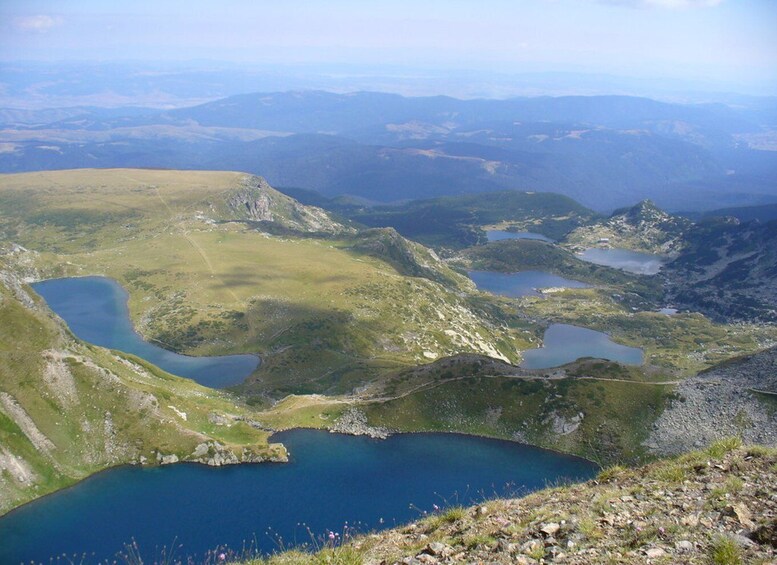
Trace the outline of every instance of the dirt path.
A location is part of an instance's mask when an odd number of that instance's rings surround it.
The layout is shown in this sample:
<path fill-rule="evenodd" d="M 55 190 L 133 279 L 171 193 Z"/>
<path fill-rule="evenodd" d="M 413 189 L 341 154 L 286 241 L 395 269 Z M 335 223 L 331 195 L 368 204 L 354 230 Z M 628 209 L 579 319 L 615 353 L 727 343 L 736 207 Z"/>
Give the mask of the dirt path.
<path fill-rule="evenodd" d="M 401 394 L 391 397 L 382 397 L 369 399 L 370 402 L 383 403 L 404 398 L 422 390 L 430 390 L 449 383 L 473 378 L 510 379 L 516 379 L 529 381 L 540 380 L 560 380 L 558 379 L 549 379 L 546 377 L 527 375 L 480 375 L 476 376 L 463 376 L 436 382 L 425 382 Z M 587 380 L 611 382 L 618 382 L 639 385 L 657 386 L 672 385 L 678 385 L 681 381 L 646 382 L 623 379 L 602 378 L 594 377 L 565 377 L 577 380 Z"/>
<path fill-rule="evenodd" d="M 213 278 L 218 276 L 205 250 L 189 235 L 182 223 L 179 223 L 182 237 L 184 238 L 197 253 Z M 157 187 L 155 190 L 157 196 L 168 212 L 171 221 L 174 220 L 174 215 L 172 210 L 165 200 Z M 241 302 L 232 289 L 219 277 L 219 278 L 224 288 L 230 295 L 235 302 Z"/>

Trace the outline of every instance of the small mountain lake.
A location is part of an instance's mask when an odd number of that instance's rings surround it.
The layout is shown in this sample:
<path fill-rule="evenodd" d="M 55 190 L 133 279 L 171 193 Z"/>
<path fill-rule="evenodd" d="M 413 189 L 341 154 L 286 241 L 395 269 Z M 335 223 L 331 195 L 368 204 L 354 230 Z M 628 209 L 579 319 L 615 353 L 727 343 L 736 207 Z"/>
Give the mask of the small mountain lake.
<path fill-rule="evenodd" d="M 526 239 L 539 240 L 552 243 L 555 241 L 542 234 L 531 232 L 515 232 L 496 230 L 487 230 L 486 235 L 489 242 L 498 241 L 509 239 Z"/>
<path fill-rule="evenodd" d="M 646 275 L 652 275 L 657 274 L 663 265 L 663 260 L 661 256 L 640 252 L 623 249 L 612 248 L 608 249 L 590 248 L 577 255 L 581 259 L 588 262 L 596 264 L 620 269 L 632 273 Z"/>
<path fill-rule="evenodd" d="M 82 340 L 96 345 L 129 353 L 142 358 L 170 373 L 191 379 L 205 386 L 217 388 L 238 384 L 256 369 L 260 361 L 255 355 L 233 355 L 213 357 L 197 357 L 181 355 L 146 342 L 133 328 L 127 305 L 128 293 L 115 281 L 105 277 L 91 276 L 47 280 L 32 284 L 33 289 L 45 300 L 50 308 L 66 322 L 73 333 Z"/>
<path fill-rule="evenodd" d="M 578 281 L 564 278 L 547 272 L 537 271 L 525 271 L 514 273 L 503 273 L 488 271 L 469 271 L 468 274 L 479 289 L 508 297 L 537 296 L 542 295 L 537 289 L 556 287 L 573 288 L 589 288 L 588 284 Z"/>
<path fill-rule="evenodd" d="M 542 348 L 523 351 L 523 361 L 520 366 L 531 369 L 542 369 L 560 366 L 584 357 L 589 357 L 610 360 L 629 365 L 641 365 L 643 361 L 643 351 L 639 348 L 626 346 L 613 342 L 609 336 L 605 333 L 586 328 L 565 324 L 552 324 L 544 333 Z"/>
<path fill-rule="evenodd" d="M 239 550 L 245 543 L 266 553 L 279 549 L 279 535 L 284 547 L 311 541 L 305 527 L 322 536 L 327 529 L 342 533 L 345 523 L 362 532 L 392 527 L 433 512 L 433 505 L 471 504 L 496 495 L 522 494 L 564 480 L 585 480 L 593 477 L 599 468 L 590 461 L 516 443 L 454 434 L 400 434 L 383 441 L 310 430 L 293 430 L 273 435 L 273 441 L 283 441 L 292 455 L 290 463 L 240 465 L 216 468 L 192 464 L 179 464 L 154 468 L 122 467 L 102 472 L 78 484 L 28 504 L 0 518 L 0 563 L 49 562 L 50 556 L 79 555 L 73 562 L 86 564 L 115 558 L 134 538 L 145 561 L 152 563 L 162 547 L 182 546 L 174 552 L 177 558 L 200 555 L 224 544 Z"/>

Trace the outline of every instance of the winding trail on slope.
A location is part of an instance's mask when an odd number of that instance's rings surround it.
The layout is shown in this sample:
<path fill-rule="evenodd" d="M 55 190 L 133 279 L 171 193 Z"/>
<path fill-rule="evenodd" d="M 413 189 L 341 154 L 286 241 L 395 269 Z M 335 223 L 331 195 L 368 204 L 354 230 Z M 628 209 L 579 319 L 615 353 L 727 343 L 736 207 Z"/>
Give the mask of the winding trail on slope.
<path fill-rule="evenodd" d="M 572 377 L 568 376 L 551 378 L 531 375 L 468 375 L 437 382 L 432 381 L 423 383 L 413 388 L 398 395 L 390 397 L 376 397 L 366 401 L 373 403 L 383 403 L 404 398 L 420 391 L 429 390 L 454 382 L 473 378 L 508 379 L 531 381 L 540 380 L 544 381 L 549 380 L 560 380 L 568 378 L 575 380 L 587 380 L 625 383 L 638 385 L 661 386 L 674 386 L 683 382 L 678 380 L 657 382 L 649 381 L 637 381 L 625 379 L 602 378 L 586 376 L 582 377 Z"/>

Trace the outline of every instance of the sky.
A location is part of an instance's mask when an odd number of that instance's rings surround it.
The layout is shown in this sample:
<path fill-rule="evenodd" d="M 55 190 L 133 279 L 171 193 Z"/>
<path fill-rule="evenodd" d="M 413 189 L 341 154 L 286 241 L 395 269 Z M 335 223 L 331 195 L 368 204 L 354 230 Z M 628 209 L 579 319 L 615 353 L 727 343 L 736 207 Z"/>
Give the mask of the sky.
<path fill-rule="evenodd" d="M 0 60 L 119 60 L 176 61 L 202 59 L 250 64 L 344 64 L 446 69 L 475 69 L 506 73 L 548 71 L 607 73 L 625 76 L 704 79 L 751 86 L 777 84 L 777 0 L 287 0 L 223 0 L 216 2 L 197 0 L 134 0 L 130 3 L 101 0 L 0 0 Z"/>

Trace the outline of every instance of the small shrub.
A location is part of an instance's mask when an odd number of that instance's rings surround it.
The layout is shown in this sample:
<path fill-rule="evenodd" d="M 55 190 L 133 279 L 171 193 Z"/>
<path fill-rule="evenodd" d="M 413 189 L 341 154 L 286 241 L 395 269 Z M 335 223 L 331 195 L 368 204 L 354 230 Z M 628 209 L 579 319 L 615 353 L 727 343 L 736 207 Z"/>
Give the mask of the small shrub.
<path fill-rule="evenodd" d="M 452 523 L 465 517 L 466 511 L 464 507 L 460 506 L 455 506 L 445 510 L 440 516 L 442 522 L 447 523 Z"/>
<path fill-rule="evenodd" d="M 725 536 L 718 536 L 713 541 L 710 547 L 709 556 L 712 562 L 716 565 L 741 565 L 742 559 L 740 549 L 735 541 Z"/>
<path fill-rule="evenodd" d="M 341 547 L 329 548 L 321 551 L 313 555 L 312 563 L 319 565 L 361 565 L 363 562 L 363 555 L 357 550 L 350 546 L 339 546 Z"/>
<path fill-rule="evenodd" d="M 465 517 L 466 511 L 464 507 L 460 506 L 455 506 L 450 508 L 443 510 L 429 518 L 426 524 L 426 531 L 431 532 L 441 527 L 442 525 L 452 523 Z"/>
<path fill-rule="evenodd" d="M 742 489 L 745 483 L 739 477 L 735 476 L 730 476 L 726 482 L 726 487 L 728 492 L 732 494 L 739 493 Z"/>
<path fill-rule="evenodd" d="M 592 541 L 600 539 L 604 537 L 604 532 L 593 519 L 587 517 L 581 519 L 578 526 L 580 533 L 587 539 Z"/>
<path fill-rule="evenodd" d="M 642 528 L 633 526 L 628 530 L 627 543 L 631 548 L 636 548 L 644 546 L 644 545 L 657 539 L 661 535 L 659 529 L 654 526 L 646 526 Z"/>
<path fill-rule="evenodd" d="M 747 456 L 754 457 L 766 457 L 770 455 L 771 450 L 763 446 L 757 445 L 753 445 L 748 447 L 746 452 Z"/>
<path fill-rule="evenodd" d="M 671 483 L 679 483 L 684 481 L 687 477 L 687 471 L 685 467 L 677 464 L 666 464 L 668 465 L 663 465 L 654 471 L 653 476 L 659 480 Z"/>
<path fill-rule="evenodd" d="M 601 482 L 607 482 L 611 480 L 615 479 L 622 475 L 626 470 L 625 468 L 619 465 L 614 465 L 601 471 L 597 476 L 597 480 Z"/>
<path fill-rule="evenodd" d="M 476 548 L 481 545 L 486 546 L 490 546 L 496 542 L 495 538 L 489 535 L 480 533 L 482 534 L 473 535 L 465 537 L 464 543 L 467 548 L 471 550 Z"/>
<path fill-rule="evenodd" d="M 737 437 L 731 437 L 719 440 L 710 445 L 707 449 L 707 454 L 711 457 L 716 458 L 720 458 L 722 457 L 731 451 L 738 448 L 742 445 L 741 439 Z"/>
<path fill-rule="evenodd" d="M 538 561 L 544 558 L 545 554 L 545 548 L 543 544 L 539 544 L 533 548 L 529 551 L 527 556 Z"/>

